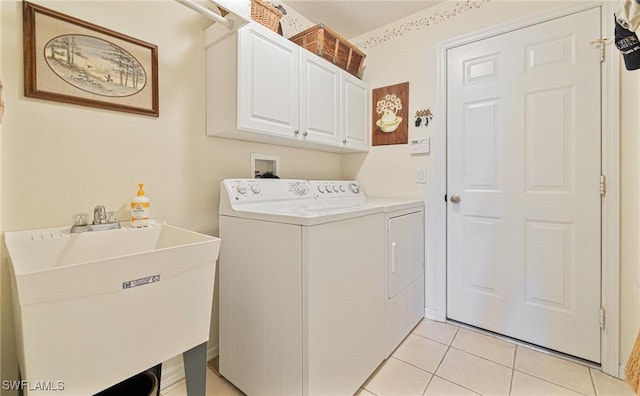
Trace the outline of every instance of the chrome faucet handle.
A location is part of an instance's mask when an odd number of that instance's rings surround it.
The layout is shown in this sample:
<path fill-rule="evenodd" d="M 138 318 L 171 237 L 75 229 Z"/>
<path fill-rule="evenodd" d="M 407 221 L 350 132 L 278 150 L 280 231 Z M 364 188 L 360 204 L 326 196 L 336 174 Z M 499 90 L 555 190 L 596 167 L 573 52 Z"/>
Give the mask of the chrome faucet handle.
<path fill-rule="evenodd" d="M 94 209 L 94 217 L 93 224 L 100 224 L 104 222 L 107 218 L 106 210 L 104 206 L 102 205 L 97 205 Z"/>
<path fill-rule="evenodd" d="M 82 226 L 87 224 L 87 220 L 88 214 L 86 213 L 77 213 L 72 216 L 72 225 L 78 226 Z"/>

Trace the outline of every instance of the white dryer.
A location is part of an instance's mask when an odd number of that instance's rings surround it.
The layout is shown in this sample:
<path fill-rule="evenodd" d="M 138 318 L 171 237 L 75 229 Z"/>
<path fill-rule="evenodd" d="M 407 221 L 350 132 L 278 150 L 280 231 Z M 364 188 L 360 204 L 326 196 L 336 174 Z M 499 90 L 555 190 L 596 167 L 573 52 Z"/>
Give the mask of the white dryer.
<path fill-rule="evenodd" d="M 387 238 L 386 248 L 387 266 L 386 276 L 387 292 L 386 316 L 385 320 L 386 332 L 386 351 L 389 356 L 401 342 L 424 317 L 425 313 L 425 229 L 424 202 L 417 200 L 368 198 L 365 203 L 384 207 Z"/>
<path fill-rule="evenodd" d="M 399 199 L 391 198 L 375 198 L 367 197 L 364 201 L 367 205 L 383 207 L 385 215 L 385 232 L 386 236 L 385 251 L 385 290 L 387 300 L 385 306 L 385 355 L 389 356 L 420 321 L 425 317 L 425 239 L 424 202 L 420 200 Z M 316 198 L 328 205 L 341 200 L 336 190 L 344 181 L 311 180 L 310 184 Z"/>
<path fill-rule="evenodd" d="M 284 395 L 352 395 L 386 357 L 385 316 L 389 299 L 386 286 L 386 217 L 384 206 L 368 204 L 357 182 L 330 182 L 332 200 L 316 199 L 309 181 L 274 179 L 234 179 L 221 182 L 220 215 L 221 246 L 219 263 L 220 311 L 220 372 L 247 395 L 279 394 Z"/>

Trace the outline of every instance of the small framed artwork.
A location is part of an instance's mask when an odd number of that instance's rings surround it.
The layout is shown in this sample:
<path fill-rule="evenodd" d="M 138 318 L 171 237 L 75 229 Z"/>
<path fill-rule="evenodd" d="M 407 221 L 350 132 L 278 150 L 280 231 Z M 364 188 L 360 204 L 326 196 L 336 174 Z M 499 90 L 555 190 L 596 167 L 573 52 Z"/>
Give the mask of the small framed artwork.
<path fill-rule="evenodd" d="M 408 113 L 409 83 L 405 82 L 399 84 L 373 89 L 372 92 L 373 109 L 372 114 L 373 118 L 372 123 L 373 130 L 372 135 L 372 146 L 381 145 L 404 144 L 408 144 Z"/>
<path fill-rule="evenodd" d="M 26 1 L 23 4 L 24 69 L 24 92 L 26 97 L 30 97 L 152 116 L 159 116 L 158 81 L 158 51 L 157 46 Z"/>

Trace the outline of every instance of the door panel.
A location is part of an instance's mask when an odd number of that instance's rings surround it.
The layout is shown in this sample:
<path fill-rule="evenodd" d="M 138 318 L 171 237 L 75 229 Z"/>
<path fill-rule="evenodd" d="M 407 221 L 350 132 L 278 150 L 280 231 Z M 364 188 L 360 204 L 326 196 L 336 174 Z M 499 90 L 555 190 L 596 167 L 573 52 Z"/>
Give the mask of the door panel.
<path fill-rule="evenodd" d="M 501 101 L 494 99 L 490 99 L 471 103 L 464 104 L 464 154 L 464 178 L 465 190 L 500 191 L 501 170 L 500 155 L 503 130 L 499 127 L 499 121 L 501 117 Z"/>
<path fill-rule="evenodd" d="M 573 152 L 575 148 L 575 129 L 573 125 L 575 94 L 573 87 L 561 87 L 528 94 L 526 98 L 526 113 L 528 117 L 526 127 L 526 184 L 528 192 L 573 192 L 573 177 L 572 170 L 576 168 Z"/>
<path fill-rule="evenodd" d="M 576 225 L 554 222 L 526 221 L 526 272 L 525 276 L 526 304 L 544 309 L 558 310 L 570 314 L 574 311 L 573 299 L 575 290 L 574 247 L 575 234 L 574 229 Z"/>
<path fill-rule="evenodd" d="M 447 214 L 447 317 L 595 362 L 600 362 L 600 330 L 599 326 L 601 253 L 599 177 L 601 172 L 600 67 L 599 51 L 588 43 L 600 36 L 600 9 L 593 9 L 451 49 L 447 53 L 447 180 L 448 196 L 459 195 L 459 203 L 448 202 Z"/>

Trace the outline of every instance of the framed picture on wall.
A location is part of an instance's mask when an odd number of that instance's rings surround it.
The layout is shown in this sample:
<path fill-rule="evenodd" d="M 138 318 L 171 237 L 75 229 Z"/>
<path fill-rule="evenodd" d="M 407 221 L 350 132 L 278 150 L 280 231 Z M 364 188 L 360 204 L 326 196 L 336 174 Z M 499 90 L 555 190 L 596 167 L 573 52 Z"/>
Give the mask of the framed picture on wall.
<path fill-rule="evenodd" d="M 372 146 L 381 145 L 404 144 L 408 144 L 408 113 L 409 83 L 405 82 L 399 84 L 373 89 L 372 92 L 373 109 L 372 114 L 373 118 L 372 123 Z"/>
<path fill-rule="evenodd" d="M 23 7 L 24 67 L 24 96 L 99 108 L 155 116 L 159 116 L 158 83 L 158 51 L 157 46 L 61 13 L 24 1 Z"/>

